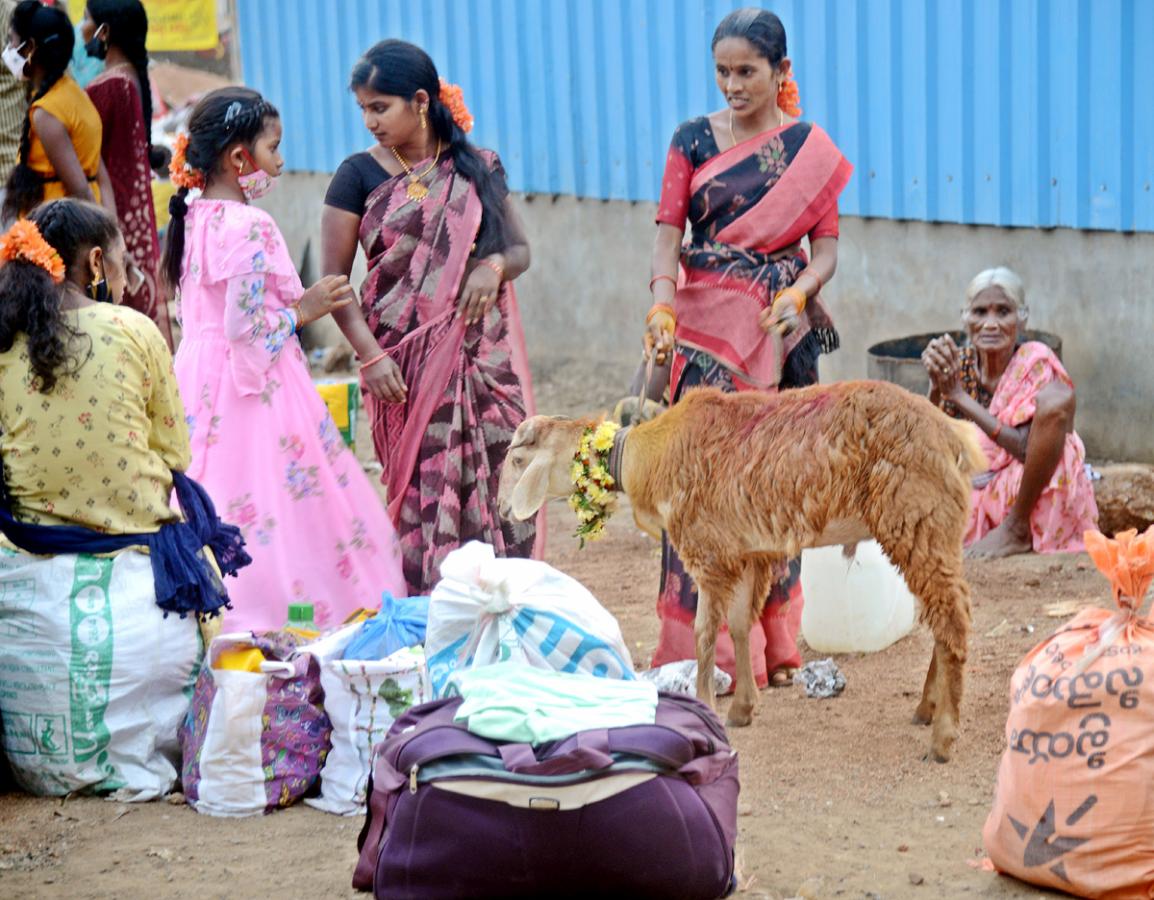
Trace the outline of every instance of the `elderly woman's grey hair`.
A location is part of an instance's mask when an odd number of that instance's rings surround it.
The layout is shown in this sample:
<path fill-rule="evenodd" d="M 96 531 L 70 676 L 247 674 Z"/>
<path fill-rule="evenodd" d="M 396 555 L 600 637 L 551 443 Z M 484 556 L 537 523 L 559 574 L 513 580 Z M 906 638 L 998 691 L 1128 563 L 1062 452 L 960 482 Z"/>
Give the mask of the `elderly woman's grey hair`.
<path fill-rule="evenodd" d="M 991 288 L 998 288 L 1017 308 L 1019 320 L 1023 322 L 1027 319 L 1029 311 L 1026 303 L 1024 286 L 1020 277 L 1012 270 L 1007 267 L 999 266 L 982 271 L 971 280 L 966 292 L 966 307 L 968 308 L 980 293 Z"/>

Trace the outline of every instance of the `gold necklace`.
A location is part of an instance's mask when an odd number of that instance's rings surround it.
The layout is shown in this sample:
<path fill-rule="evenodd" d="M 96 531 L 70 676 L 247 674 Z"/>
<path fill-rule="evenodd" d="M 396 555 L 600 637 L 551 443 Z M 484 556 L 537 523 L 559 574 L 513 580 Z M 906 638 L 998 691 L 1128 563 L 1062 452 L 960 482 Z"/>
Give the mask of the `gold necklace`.
<path fill-rule="evenodd" d="M 438 139 L 435 156 L 430 164 L 424 171 L 416 173 L 406 159 L 395 146 L 389 147 L 410 181 L 406 188 L 406 194 L 410 200 L 419 203 L 423 201 L 430 193 L 429 189 L 421 180 L 436 168 L 442 148 L 441 143 Z"/>
<path fill-rule="evenodd" d="M 733 112 L 730 108 L 728 121 L 732 147 L 736 146 L 737 142 L 734 131 L 733 122 Z M 784 116 L 779 107 L 778 112 L 778 124 L 775 128 L 780 128 L 784 123 Z"/>

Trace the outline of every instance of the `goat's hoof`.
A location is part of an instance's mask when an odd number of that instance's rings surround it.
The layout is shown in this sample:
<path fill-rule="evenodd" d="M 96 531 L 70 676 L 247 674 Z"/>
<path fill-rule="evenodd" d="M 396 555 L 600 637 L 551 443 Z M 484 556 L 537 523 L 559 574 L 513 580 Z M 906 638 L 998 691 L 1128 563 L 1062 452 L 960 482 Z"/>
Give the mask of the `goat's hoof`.
<path fill-rule="evenodd" d="M 727 727 L 746 727 L 752 724 L 753 717 L 752 711 L 748 712 L 738 712 L 730 711 L 727 717 Z"/>

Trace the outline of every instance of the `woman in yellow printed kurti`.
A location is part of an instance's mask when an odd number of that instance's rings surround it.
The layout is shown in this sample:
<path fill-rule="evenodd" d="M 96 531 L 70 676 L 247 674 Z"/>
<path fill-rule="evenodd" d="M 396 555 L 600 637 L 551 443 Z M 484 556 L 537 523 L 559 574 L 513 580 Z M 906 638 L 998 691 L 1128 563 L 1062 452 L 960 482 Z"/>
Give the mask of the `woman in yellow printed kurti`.
<path fill-rule="evenodd" d="M 0 423 L 3 433 L 0 449 L 14 514 L 23 521 L 46 525 L 75 524 L 110 534 L 149 533 L 179 518 L 168 503 L 174 485 L 170 469 L 185 470 L 191 461 L 187 428 L 167 345 L 153 321 L 131 309 L 96 300 L 117 298 L 124 289 L 123 242 L 114 220 L 98 208 L 71 200 L 48 204 L 34 216 L 54 244 L 70 243 L 54 233 L 53 220 L 82 218 L 99 233 L 95 246 L 63 246 L 63 258 L 87 254 L 83 267 L 72 266 L 61 295 L 62 363 L 52 371 L 43 370 L 43 353 L 32 354 L 32 348 L 49 346 L 50 336 L 21 328 L 16 333 L 0 326 Z M 50 392 L 40 391 L 45 379 L 53 381 Z"/>

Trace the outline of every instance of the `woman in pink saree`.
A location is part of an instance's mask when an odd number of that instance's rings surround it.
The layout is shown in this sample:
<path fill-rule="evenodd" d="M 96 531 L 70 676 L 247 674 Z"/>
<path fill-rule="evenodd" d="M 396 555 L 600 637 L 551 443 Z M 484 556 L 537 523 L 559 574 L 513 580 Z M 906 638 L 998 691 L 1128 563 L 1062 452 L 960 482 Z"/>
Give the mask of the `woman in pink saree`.
<path fill-rule="evenodd" d="M 818 355 L 838 348 L 837 332 L 819 294 L 836 269 L 838 224 L 837 200 L 853 169 L 819 126 L 797 120 L 797 96 L 781 20 L 768 11 L 748 7 L 730 14 L 719 25 L 712 42 L 717 81 L 728 102 L 725 110 L 682 123 L 675 132 L 666 162 L 653 263 L 653 305 L 647 318 L 647 342 L 660 361 L 672 354 L 670 394 L 674 401 L 697 384 L 731 391 L 789 389 L 816 383 Z M 750 640 L 757 684 L 788 685 L 792 668 L 801 664 L 796 639 L 801 617 L 800 564 L 796 558 L 783 564 Z M 664 541 L 662 576 L 658 604 L 662 628 L 653 665 L 695 657 L 696 590 L 668 541 Z M 721 633 L 717 648 L 717 665 L 734 674 L 734 650 L 727 632 Z M 808 237 L 812 260 L 800 243 Z"/>
<path fill-rule="evenodd" d="M 503 523 L 496 510 L 499 469 L 515 429 L 532 410 L 529 374 L 512 280 L 529 266 L 528 244 L 508 200 L 503 171 L 495 154 L 475 149 L 464 136 L 471 123 L 457 87 L 441 83 L 431 58 L 412 44 L 389 39 L 372 47 L 353 69 L 352 87 L 376 145 L 345 160 L 335 175 L 325 199 L 323 265 L 326 274 L 349 274 L 359 244 L 369 263 L 360 303 L 333 314 L 359 357 L 363 391 L 388 494 L 388 509 L 402 545 L 404 575 L 411 593 L 427 593 L 439 579 L 439 565 L 447 553 L 471 539 L 491 544 L 499 556 L 531 556 L 539 536 L 534 523 Z"/>
<path fill-rule="evenodd" d="M 990 468 L 974 479 L 970 523 L 965 540 L 969 556 L 998 557 L 1033 551 L 1042 553 L 1083 551 L 1083 532 L 1096 528 L 1098 515 L 1092 485 L 1085 471 L 1085 449 L 1074 428 L 1075 396 L 1072 381 L 1054 352 L 1042 342 L 1019 342 L 1028 314 L 1022 281 L 1011 269 L 997 268 L 981 272 L 970 284 L 963 316 L 969 344 L 960 348 L 948 334 L 931 341 L 921 359 L 931 379 L 930 399 L 953 416 L 974 421 Z"/>

